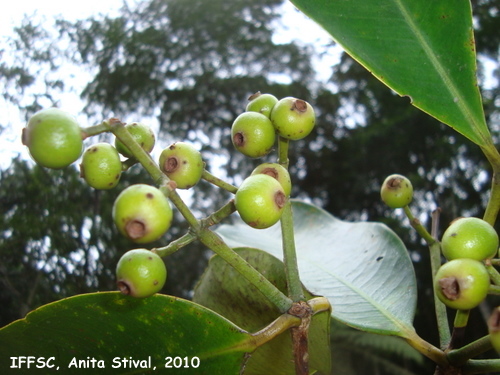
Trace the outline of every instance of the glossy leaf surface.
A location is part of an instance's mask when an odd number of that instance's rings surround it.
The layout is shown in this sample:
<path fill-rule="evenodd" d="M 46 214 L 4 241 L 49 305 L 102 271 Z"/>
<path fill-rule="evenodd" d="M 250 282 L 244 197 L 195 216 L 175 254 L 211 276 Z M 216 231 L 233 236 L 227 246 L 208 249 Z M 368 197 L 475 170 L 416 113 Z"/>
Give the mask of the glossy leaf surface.
<path fill-rule="evenodd" d="M 472 25 L 471 5 L 469 1 L 450 1 L 446 0 L 420 1 L 394 0 L 291 0 L 297 7 L 319 24 L 354 58 L 379 79 L 400 95 L 411 97 L 412 104 L 458 131 L 477 144 L 483 146 L 491 143 L 491 138 L 485 120 L 480 92 L 477 85 L 475 44 Z"/>
<path fill-rule="evenodd" d="M 165 295 L 157 295 L 144 299 L 127 298 L 116 292 L 109 292 L 76 296 L 46 305 L 28 314 L 26 318 L 12 323 L 0 330 L 0 366 L 3 374 L 11 368 L 11 357 L 23 355 L 48 358 L 55 357 L 48 364 L 58 367 L 60 372 L 66 374 L 80 373 L 93 368 L 94 373 L 109 373 L 132 374 L 143 373 L 216 374 L 239 374 L 245 359 L 245 351 L 249 349 L 250 335 L 219 315 L 203 307 L 188 301 Z M 86 370 L 71 365 L 74 360 L 86 360 Z M 24 363 L 24 370 L 16 369 L 16 374 L 30 373 L 35 365 L 29 370 Z M 123 362 L 122 359 L 136 361 L 135 366 L 130 362 Z"/>

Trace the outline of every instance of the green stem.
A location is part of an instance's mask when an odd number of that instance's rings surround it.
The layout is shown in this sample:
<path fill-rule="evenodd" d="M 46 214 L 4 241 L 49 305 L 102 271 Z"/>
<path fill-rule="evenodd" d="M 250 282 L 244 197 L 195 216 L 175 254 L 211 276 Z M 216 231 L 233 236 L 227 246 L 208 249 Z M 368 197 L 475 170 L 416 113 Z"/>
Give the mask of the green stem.
<path fill-rule="evenodd" d="M 316 297 L 307 301 L 307 303 L 310 307 L 313 313 L 313 315 L 317 313 L 327 311 L 331 311 L 332 308 L 330 303 L 328 299 L 324 297 Z"/>
<path fill-rule="evenodd" d="M 122 162 L 122 172 L 124 172 L 126 171 L 133 166 L 138 163 L 137 159 L 133 158 L 128 158 Z"/>
<path fill-rule="evenodd" d="M 219 187 L 231 193 L 235 194 L 238 189 L 238 188 L 213 175 L 205 169 L 204 168 L 202 175 L 202 179 Z"/>
<path fill-rule="evenodd" d="M 304 300 L 304 296 L 302 286 L 300 279 L 296 254 L 293 221 L 293 215 L 291 201 L 288 200 L 284 208 L 281 218 L 282 241 L 283 245 L 284 260 L 288 289 L 288 294 L 292 301 L 296 302 Z"/>
<path fill-rule="evenodd" d="M 450 342 L 448 346 L 448 350 L 453 350 L 453 349 L 462 347 L 465 335 L 465 332 L 468 321 L 469 320 L 470 310 L 457 310 L 455 317 L 453 330 Z"/>
<path fill-rule="evenodd" d="M 462 368 L 462 374 L 465 375 L 479 374 L 496 373 L 498 374 L 500 371 L 500 359 L 486 359 L 484 360 L 471 360 L 466 363 Z"/>
<path fill-rule="evenodd" d="M 270 324 L 261 330 L 255 333 L 252 333 L 249 340 L 244 342 L 241 347 L 242 351 L 249 352 L 253 351 L 267 342 L 273 339 L 279 335 L 289 330 L 290 328 L 299 326 L 301 323 L 301 319 L 292 315 L 286 314 L 282 314 L 275 320 Z"/>
<path fill-rule="evenodd" d="M 196 218 L 192 212 L 179 195 L 174 188 L 173 191 L 168 183 L 160 187 L 160 189 L 166 197 L 167 196 L 188 223 L 195 233 L 199 231 L 201 227 L 200 221 Z"/>
<path fill-rule="evenodd" d="M 221 221 L 229 216 L 236 211 L 236 206 L 235 208 L 234 200 L 230 200 L 230 201 L 220 208 L 220 209 L 213 213 L 203 220 L 205 226 L 207 227 L 212 226 L 221 222 Z"/>
<path fill-rule="evenodd" d="M 104 121 L 100 124 L 88 127 L 82 127 L 81 129 L 82 139 L 85 140 L 85 139 L 102 133 L 111 131 L 110 122 L 111 121 L 115 119 L 110 119 L 112 120 L 106 120 Z"/>
<path fill-rule="evenodd" d="M 454 327 L 457 328 L 463 328 L 467 326 L 468 321 L 470 314 L 470 310 L 457 310 L 454 322 Z"/>
<path fill-rule="evenodd" d="M 110 119 L 109 122 L 111 132 L 127 147 L 137 160 L 146 169 L 157 185 L 162 185 L 169 181 L 168 177 L 159 169 L 158 165 L 154 162 L 149 153 L 146 152 L 138 143 L 125 127 L 124 123 L 117 119 Z"/>
<path fill-rule="evenodd" d="M 485 265 L 488 272 L 491 280 L 494 285 L 500 285 L 500 274 L 496 268 L 491 265 L 491 262 L 485 262 Z"/>
<path fill-rule="evenodd" d="M 490 260 L 491 265 L 496 266 L 500 266 L 500 259 L 498 258 L 494 258 Z"/>
<path fill-rule="evenodd" d="M 488 203 L 484 214 L 483 219 L 492 225 L 494 225 L 496 221 L 498 213 L 500 209 L 500 155 L 495 147 L 492 142 L 481 148 L 483 152 L 492 166 L 493 172 L 491 190 Z"/>
<path fill-rule="evenodd" d="M 490 285 L 488 290 L 488 294 L 493 295 L 500 295 L 500 286 L 496 285 Z"/>
<path fill-rule="evenodd" d="M 492 345 L 489 334 L 483 337 L 458 349 L 454 349 L 447 353 L 448 358 L 450 363 L 455 366 L 460 366 L 467 362 L 468 360 L 488 351 L 492 349 Z"/>
<path fill-rule="evenodd" d="M 446 306 L 434 294 L 434 305 L 441 350 L 447 348 L 451 340 L 451 334 L 449 326 L 448 316 Z M 431 267 L 432 283 L 434 284 L 436 274 L 441 265 L 441 246 L 439 241 L 434 241 L 429 245 L 430 263 Z M 438 224 L 440 211 L 439 209 L 432 212 L 432 231 L 431 235 L 433 239 L 437 238 Z"/>
<path fill-rule="evenodd" d="M 415 331 L 410 336 L 405 338 L 409 345 L 425 356 L 430 359 L 439 366 L 445 368 L 449 366 L 448 360 L 444 352 L 421 338 Z"/>
<path fill-rule="evenodd" d="M 421 223 L 420 220 L 415 217 L 411 211 L 410 207 L 405 205 L 404 210 L 404 211 L 410 222 L 410 224 L 417 232 L 427 243 L 429 246 L 436 242 L 436 240 L 427 230 Z"/>
<path fill-rule="evenodd" d="M 278 138 L 278 163 L 282 165 L 287 169 L 288 169 L 289 163 L 288 154 L 289 144 L 289 140 L 280 136 Z"/>
<path fill-rule="evenodd" d="M 212 250 L 227 262 L 252 284 L 279 309 L 280 313 L 285 313 L 291 307 L 293 302 L 275 286 L 226 244 L 218 235 L 206 228 L 199 231 L 198 236 L 201 242 Z"/>
<path fill-rule="evenodd" d="M 174 253 L 175 252 L 191 243 L 197 239 L 197 236 L 190 231 L 181 237 L 169 243 L 166 247 L 154 248 L 150 251 L 156 252 L 160 257 L 165 257 Z"/>

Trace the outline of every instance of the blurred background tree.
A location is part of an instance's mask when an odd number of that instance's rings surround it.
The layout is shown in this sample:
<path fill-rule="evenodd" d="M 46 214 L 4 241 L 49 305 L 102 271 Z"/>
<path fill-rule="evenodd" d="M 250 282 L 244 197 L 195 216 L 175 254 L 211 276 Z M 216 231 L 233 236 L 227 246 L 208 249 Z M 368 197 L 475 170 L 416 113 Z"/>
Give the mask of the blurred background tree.
<path fill-rule="evenodd" d="M 229 137 L 232 120 L 245 109 L 247 96 L 257 91 L 306 99 L 316 108 L 318 119 L 314 132 L 304 140 L 293 143 L 290 167 L 294 185 L 292 196 L 312 201 L 343 220 L 384 221 L 403 238 L 415 263 L 422 307 L 432 299 L 426 248 L 408 227 L 400 212 L 387 209 L 379 200 L 379 185 L 389 173 L 403 173 L 411 179 L 415 188 L 414 211 L 425 223 L 433 209 L 441 207 L 441 229 L 459 215 L 481 215 L 491 175 L 481 151 L 448 127 L 409 105 L 409 101 L 394 94 L 346 54 L 332 67 L 329 81 L 319 81 L 312 63 L 319 51 L 300 42 L 273 43 L 276 22 L 280 20 L 283 0 L 228 1 L 172 0 L 149 0 L 130 7 L 125 4 L 117 17 L 97 16 L 73 22 L 59 18 L 50 30 L 35 18 L 26 18 L 8 44 L 0 49 L 0 55 L 12 53 L 12 60 L 0 62 L 0 80 L 4 85 L 4 99 L 20 108 L 27 117 L 48 104 L 58 105 L 59 97 L 69 90 L 63 71 L 70 65 L 92 76 L 81 93 L 88 125 L 113 117 L 150 122 L 157 129 L 159 148 L 184 139 L 199 147 L 210 171 L 237 185 L 259 163 L 274 160 L 274 156 L 250 161 L 234 151 Z M 93 191 L 79 178 L 77 168 L 51 172 L 19 158 L 0 173 L 0 286 L 0 300 L 5 307 L 0 314 L 0 326 L 24 316 L 28 310 L 62 297 L 79 293 L 114 289 L 114 267 L 120 255 L 135 245 L 120 237 L 111 221 L 111 209 L 115 196 L 128 184 L 151 181 L 138 165 L 125 173 L 119 186 L 111 191 Z M 485 101 L 485 110 L 494 138 L 498 139 L 500 0 L 473 0 L 477 50 L 480 60 L 494 66 L 493 77 L 486 76 L 483 64 L 479 64 L 479 78 Z M 163 292 L 188 298 L 209 256 L 205 248 L 195 243 L 166 259 L 170 279 Z M 331 339 L 339 360 L 344 357 L 344 373 L 362 373 L 365 367 L 373 373 L 375 360 L 388 351 L 394 354 L 392 341 L 377 341 L 363 365 L 341 355 L 349 343 L 372 340 L 345 329 Z M 185 196 L 198 216 L 206 215 L 231 198 L 203 181 Z M 418 373 L 427 365 L 408 354 L 379 365 L 381 373 Z M 414 322 L 424 338 L 435 342 L 433 309 L 420 309 Z M 167 236 L 150 247 L 167 243 L 188 230 L 179 216 Z M 473 319 L 478 337 L 484 332 L 484 317 L 489 311 L 485 305 Z M 112 141 L 108 135 L 98 139 Z"/>

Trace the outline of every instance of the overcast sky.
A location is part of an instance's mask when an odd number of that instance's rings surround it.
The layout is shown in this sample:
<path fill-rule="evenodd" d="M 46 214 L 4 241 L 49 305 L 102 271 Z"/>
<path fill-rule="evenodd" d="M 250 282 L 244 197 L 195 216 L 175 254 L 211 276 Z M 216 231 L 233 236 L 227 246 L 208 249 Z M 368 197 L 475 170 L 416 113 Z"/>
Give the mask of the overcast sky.
<path fill-rule="evenodd" d="M 0 47 L 5 42 L 5 38 L 12 33 L 13 28 L 20 25 L 24 15 L 42 17 L 46 18 L 49 25 L 52 24 L 51 20 L 60 16 L 68 20 L 84 19 L 99 13 L 111 15 L 118 14 L 118 9 L 123 5 L 123 0 L 87 0 L 75 2 L 64 0 L 15 0 L 15 6 L 3 7 L 0 13 Z M 330 67 L 338 60 L 338 49 L 333 50 L 328 46 L 331 40 L 327 33 L 301 13 L 296 11 L 291 3 L 285 3 L 280 30 L 275 36 L 275 43 L 284 43 L 299 39 L 300 43 L 313 44 L 323 56 L 322 61 L 316 61 L 317 68 L 325 73 L 319 75 L 319 79 L 327 79 L 331 73 Z M 6 108 L 4 103 L 0 103 L 0 107 L 3 118 L 2 124 L 8 124 L 9 128 L 3 132 L 0 138 L 0 169 L 4 169 L 9 165 L 12 158 L 19 154 L 24 157 L 29 158 L 26 148 L 22 146 L 20 139 L 21 130 L 25 125 L 22 117 L 17 109 L 12 106 Z M 78 112 L 82 106 L 77 104 L 78 100 L 78 95 L 65 94 L 60 103 L 64 110 Z M 138 0 L 126 0 L 130 6 Z M 69 103 L 73 104 L 70 108 Z"/>

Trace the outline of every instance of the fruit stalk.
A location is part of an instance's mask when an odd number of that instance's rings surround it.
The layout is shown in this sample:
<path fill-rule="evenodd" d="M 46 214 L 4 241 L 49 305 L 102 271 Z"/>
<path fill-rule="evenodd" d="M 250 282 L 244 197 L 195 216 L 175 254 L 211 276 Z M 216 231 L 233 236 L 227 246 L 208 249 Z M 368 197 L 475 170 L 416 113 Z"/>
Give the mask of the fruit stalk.
<path fill-rule="evenodd" d="M 429 246 L 430 246 L 437 241 L 436 240 L 426 229 L 421 223 L 420 220 L 415 217 L 411 211 L 411 210 L 408 205 L 403 207 L 404 211 L 406 215 L 409 220 L 410 224 L 417 232 L 426 242 Z"/>
<path fill-rule="evenodd" d="M 81 129 L 82 135 L 82 139 L 84 140 L 92 136 L 94 136 L 103 133 L 108 132 L 111 130 L 109 122 L 109 120 L 105 120 L 101 124 L 93 125 L 95 126 L 83 127 Z"/>
<path fill-rule="evenodd" d="M 201 178 L 208 182 L 225 190 L 231 193 L 235 194 L 238 188 L 213 175 L 205 169 L 204 168 Z"/>
<path fill-rule="evenodd" d="M 454 349 L 447 353 L 448 358 L 450 363 L 455 366 L 459 366 L 464 364 L 471 358 L 473 358 L 492 349 L 492 345 L 491 340 L 489 334 L 481 338 L 458 349 Z"/>
<path fill-rule="evenodd" d="M 259 272 L 241 257 L 222 240 L 217 234 L 206 228 L 199 231 L 198 236 L 201 242 L 222 258 L 258 289 L 266 297 L 278 308 L 281 313 L 285 313 L 292 305 L 292 300 L 285 295 Z"/>
<path fill-rule="evenodd" d="M 203 220 L 203 225 L 207 227 L 212 226 L 219 223 L 230 215 L 236 211 L 236 206 L 235 208 L 234 200 L 231 200 L 219 209 L 211 214 Z"/>
<path fill-rule="evenodd" d="M 453 330 L 451 339 L 449 345 L 448 349 L 451 349 L 462 346 L 463 338 L 464 340 L 465 331 L 468 321 L 470 313 L 470 310 L 457 310 L 455 317 Z"/>
<path fill-rule="evenodd" d="M 185 246 L 191 243 L 197 239 L 197 236 L 191 232 L 187 232 L 186 234 L 179 238 L 169 243 L 167 246 L 158 248 L 153 248 L 151 251 L 158 254 L 162 258 L 172 254 L 180 249 Z"/>
<path fill-rule="evenodd" d="M 288 169 L 289 163 L 288 155 L 289 143 L 289 139 L 280 136 L 279 138 L 278 136 L 278 163 L 282 165 L 287 169 Z"/>
<path fill-rule="evenodd" d="M 498 270 L 489 262 L 485 262 L 485 266 L 489 274 L 491 280 L 493 285 L 500 286 L 500 274 Z"/>
<path fill-rule="evenodd" d="M 471 360 L 466 363 L 462 368 L 462 375 L 476 374 L 497 373 L 500 371 L 500 359 L 486 359 L 484 360 Z"/>
<path fill-rule="evenodd" d="M 143 166 L 154 180 L 157 185 L 162 185 L 169 180 L 161 171 L 151 157 L 137 142 L 125 127 L 124 123 L 115 118 L 110 118 L 109 123 L 111 132 L 128 148 L 133 155 Z"/>
<path fill-rule="evenodd" d="M 304 296 L 300 279 L 297 260 L 293 224 L 293 214 L 290 199 L 286 204 L 280 220 L 281 224 L 283 250 L 285 269 L 288 288 L 288 295 L 292 301 L 296 302 L 304 300 Z"/>

